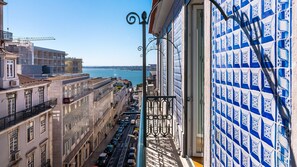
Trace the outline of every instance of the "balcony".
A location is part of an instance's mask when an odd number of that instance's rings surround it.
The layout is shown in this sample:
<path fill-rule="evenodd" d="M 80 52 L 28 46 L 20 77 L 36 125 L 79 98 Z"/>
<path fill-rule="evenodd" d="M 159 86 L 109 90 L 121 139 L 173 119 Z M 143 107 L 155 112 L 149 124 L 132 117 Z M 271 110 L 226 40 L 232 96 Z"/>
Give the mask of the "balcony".
<path fill-rule="evenodd" d="M 7 41 L 12 41 L 13 39 L 13 34 L 11 32 L 0 30 L 0 40 Z"/>
<path fill-rule="evenodd" d="M 9 115 L 2 118 L 0 118 L 0 131 L 4 130 L 21 122 L 33 117 L 50 109 L 54 107 L 57 103 L 57 99 L 55 99 L 37 105 L 27 109 L 17 112 L 14 114 Z"/>
<path fill-rule="evenodd" d="M 50 163 L 50 159 L 47 159 L 45 163 L 44 161 L 41 165 L 41 167 L 51 167 Z"/>
<path fill-rule="evenodd" d="M 146 110 L 144 110 L 144 100 L 142 103 L 142 107 L 140 119 L 140 127 L 138 143 L 137 164 L 138 167 L 142 167 L 144 166 L 151 167 L 156 167 L 160 166 L 164 167 L 175 166 L 183 166 L 181 161 L 174 141 L 173 124 L 173 102 L 176 96 L 146 96 Z M 146 116 L 144 115 L 144 111 L 146 111 Z"/>
<path fill-rule="evenodd" d="M 84 89 L 82 92 L 70 97 L 64 97 L 63 100 L 63 104 L 69 104 L 85 96 L 86 96 L 92 92 L 92 90 L 88 89 Z"/>

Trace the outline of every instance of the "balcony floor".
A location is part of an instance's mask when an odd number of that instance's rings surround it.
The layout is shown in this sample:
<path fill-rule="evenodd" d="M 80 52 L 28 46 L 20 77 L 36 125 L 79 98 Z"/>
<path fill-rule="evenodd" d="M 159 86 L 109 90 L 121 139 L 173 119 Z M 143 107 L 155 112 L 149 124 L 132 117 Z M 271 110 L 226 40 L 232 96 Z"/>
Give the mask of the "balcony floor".
<path fill-rule="evenodd" d="M 158 137 L 148 136 L 147 138 L 146 157 L 146 166 L 149 167 L 181 167 L 183 166 L 176 148 L 173 139 L 170 137 Z"/>

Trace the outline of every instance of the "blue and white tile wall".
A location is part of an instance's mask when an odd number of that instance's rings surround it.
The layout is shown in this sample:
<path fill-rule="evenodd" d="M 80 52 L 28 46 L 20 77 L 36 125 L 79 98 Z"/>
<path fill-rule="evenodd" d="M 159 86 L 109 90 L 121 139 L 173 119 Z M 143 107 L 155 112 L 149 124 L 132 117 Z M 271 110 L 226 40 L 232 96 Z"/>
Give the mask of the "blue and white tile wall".
<path fill-rule="evenodd" d="M 292 55 L 291 51 L 292 15 L 292 0 L 215 0 L 228 16 L 234 15 L 240 21 L 239 23 L 234 19 L 230 18 L 226 21 L 220 11 L 213 4 L 212 11 L 212 120 L 212 166 L 290 166 L 290 149 L 288 141 L 287 132 L 290 127 L 291 101 L 292 103 L 291 88 L 291 73 Z M 271 78 L 270 82 L 267 78 Z"/>

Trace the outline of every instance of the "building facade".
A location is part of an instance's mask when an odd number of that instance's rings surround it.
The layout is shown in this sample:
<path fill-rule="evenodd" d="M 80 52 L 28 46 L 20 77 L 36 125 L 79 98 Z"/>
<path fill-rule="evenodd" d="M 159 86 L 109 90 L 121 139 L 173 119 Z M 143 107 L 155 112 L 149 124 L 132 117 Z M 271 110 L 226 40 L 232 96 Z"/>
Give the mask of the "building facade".
<path fill-rule="evenodd" d="M 82 63 L 83 63 L 82 59 L 76 58 L 66 58 L 65 61 L 65 65 L 66 65 L 65 69 L 65 73 L 82 73 Z"/>
<path fill-rule="evenodd" d="M 49 88 L 49 97 L 57 97 L 57 105 L 52 112 L 53 116 L 52 126 L 56 128 L 52 132 L 53 140 L 52 144 L 53 148 L 53 166 L 82 166 L 89 156 L 91 151 L 91 140 L 90 140 L 92 133 L 90 126 L 90 115 L 92 107 L 92 101 L 93 97 L 92 92 L 89 88 L 89 81 L 90 79 L 88 74 L 80 74 L 74 75 L 63 75 L 49 78 L 52 82 Z"/>
<path fill-rule="evenodd" d="M 158 51 L 157 80 L 158 94 L 163 95 L 172 95 L 176 96 L 174 107 L 176 123 L 175 138 L 183 156 L 202 157 L 204 166 L 296 166 L 296 151 L 297 147 L 293 144 L 297 135 L 294 121 L 296 116 L 294 95 L 294 75 L 296 74 L 294 53 L 297 40 L 293 30 L 297 28 L 295 21 L 293 20 L 297 18 L 296 11 L 292 10 L 296 5 L 293 0 L 285 1 L 256 1 L 218 0 L 204 1 L 194 0 L 186 1 L 177 0 L 173 1 L 161 1 L 157 8 L 152 14 L 150 25 L 150 32 L 158 37 L 157 44 Z M 153 1 L 153 5 L 157 4 L 157 1 Z"/>
<path fill-rule="evenodd" d="M 51 117 L 49 113 L 55 104 L 55 100 L 50 100 L 47 95 L 48 91 L 49 81 L 39 80 L 34 79 L 18 74 L 16 68 L 16 55 L 5 51 L 1 48 L 1 64 L 0 97 L 1 101 L 0 106 L 1 110 L 0 115 L 0 146 L 2 150 L 0 161 L 2 166 L 49 166 L 51 157 L 50 151 L 51 149 L 51 138 L 50 134 L 51 128 L 49 124 Z"/>
<path fill-rule="evenodd" d="M 93 132 L 92 139 L 92 150 L 95 150 L 103 140 L 105 138 L 105 134 L 108 134 L 109 132 L 112 128 L 113 124 L 111 124 L 109 120 L 113 120 L 113 118 L 115 114 L 115 112 L 112 106 L 113 100 L 113 81 L 109 78 L 95 78 L 90 80 L 90 87 L 92 90 L 93 97 L 92 104 L 92 114 L 90 114 L 91 118 L 92 132 Z"/>
<path fill-rule="evenodd" d="M 46 74 L 61 74 L 65 73 L 65 58 L 66 54 L 64 51 L 60 51 L 52 49 L 45 48 L 34 46 L 34 65 L 38 65 L 43 67 L 43 73 Z"/>

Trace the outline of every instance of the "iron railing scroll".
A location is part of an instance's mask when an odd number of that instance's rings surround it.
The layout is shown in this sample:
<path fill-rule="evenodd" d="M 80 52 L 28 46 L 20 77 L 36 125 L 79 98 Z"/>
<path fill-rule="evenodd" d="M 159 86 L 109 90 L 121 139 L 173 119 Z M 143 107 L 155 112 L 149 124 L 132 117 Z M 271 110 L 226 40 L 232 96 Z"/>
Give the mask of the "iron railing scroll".
<path fill-rule="evenodd" d="M 147 96 L 146 102 L 147 104 L 147 114 L 146 121 L 147 127 L 146 132 L 147 136 L 151 135 L 155 137 L 161 136 L 164 137 L 169 137 L 173 135 L 173 102 L 175 98 L 175 96 Z"/>

